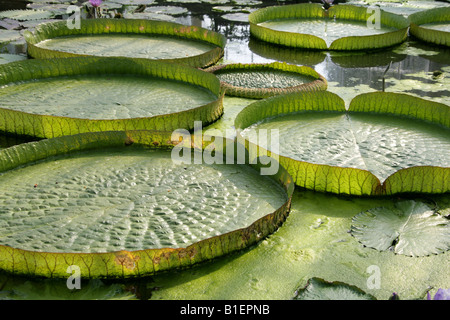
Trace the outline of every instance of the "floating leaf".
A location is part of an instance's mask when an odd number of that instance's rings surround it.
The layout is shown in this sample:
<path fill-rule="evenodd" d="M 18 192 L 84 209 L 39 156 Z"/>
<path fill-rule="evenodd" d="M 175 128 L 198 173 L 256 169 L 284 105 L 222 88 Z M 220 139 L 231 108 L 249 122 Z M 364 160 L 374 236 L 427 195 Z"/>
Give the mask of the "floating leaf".
<path fill-rule="evenodd" d="M 0 28 L 0 44 L 10 42 L 22 38 L 22 36 L 20 33 L 20 31 L 14 30 L 1 30 Z"/>
<path fill-rule="evenodd" d="M 141 58 L 181 63 L 196 67 L 204 67 L 215 63 L 223 55 L 226 38 L 218 33 L 194 26 L 186 26 L 171 22 L 142 19 L 90 19 L 82 21 L 80 29 L 68 29 L 66 21 L 44 24 L 38 27 L 33 33 L 25 32 L 29 55 L 35 58 L 47 58 L 81 56 L 91 55 L 98 56 L 119 56 Z"/>
<path fill-rule="evenodd" d="M 298 290 L 293 300 L 377 300 L 371 295 L 366 293 L 360 289 L 354 286 L 349 285 L 345 283 L 339 282 L 328 282 L 322 279 L 318 278 L 312 278 L 308 280 L 306 287 Z"/>
<path fill-rule="evenodd" d="M 150 5 L 154 3 L 156 1 L 154 0 L 107 0 L 111 2 L 120 4 L 125 5 Z"/>
<path fill-rule="evenodd" d="M 151 20 L 168 21 L 176 21 L 176 19 L 172 16 L 164 14 L 148 12 L 136 12 L 138 13 L 134 13 L 130 14 L 131 13 L 124 14 L 124 18 L 129 19 L 147 19 Z M 117 39 L 115 40 L 122 41 L 129 41 L 130 37 L 128 35 L 127 37 L 123 37 L 123 39 Z M 149 43 L 146 44 L 140 43 L 143 44 L 143 48 L 149 47 Z M 99 39 L 99 41 L 105 40 L 103 39 Z M 73 46 L 74 44 L 75 43 L 70 44 Z M 139 51 L 138 47 L 137 49 L 136 47 L 137 51 Z M 108 40 L 111 41 L 111 39 Z"/>
<path fill-rule="evenodd" d="M 220 82 L 214 75 L 181 65 L 141 59 L 81 57 L 69 58 L 21 61 L 0 66 L 0 94 L 1 98 L 0 119 L 0 130 L 17 134 L 43 138 L 93 131 L 156 129 L 163 130 L 192 129 L 195 121 L 202 121 L 205 125 L 214 122 L 223 112 Z"/>
<path fill-rule="evenodd" d="M 220 79 L 222 87 L 226 90 L 226 95 L 257 99 L 266 98 L 272 96 L 292 92 L 322 90 L 326 90 L 327 86 L 327 80 L 311 68 L 303 66 L 290 65 L 285 63 L 274 62 L 266 64 L 237 64 L 217 65 L 204 70 L 213 73 Z"/>
<path fill-rule="evenodd" d="M 3 18 L 7 18 L 22 21 L 35 20 L 39 20 L 48 19 L 53 17 L 53 13 L 48 11 L 40 10 L 9 10 L 7 11 L 0 11 L 0 19 Z"/>
<path fill-rule="evenodd" d="M 384 251 L 391 250 L 396 253 L 409 256 L 426 256 L 432 254 L 438 254 L 446 251 L 450 249 L 450 221 L 438 214 L 432 209 L 424 203 L 410 200 L 398 202 L 393 208 L 381 207 L 374 208 L 360 213 L 353 218 L 351 232 L 354 237 L 365 246 L 374 248 L 380 251 Z"/>
<path fill-rule="evenodd" d="M 237 12 L 239 13 L 231 13 L 222 15 L 221 18 L 229 21 L 236 22 L 248 23 L 248 18 L 249 14 L 245 13 Z"/>
<path fill-rule="evenodd" d="M 79 266 L 83 278 L 115 278 L 143 276 L 170 269 L 190 266 L 249 246 L 275 231 L 287 217 L 293 190 L 291 180 L 282 167 L 275 176 L 263 176 L 257 171 L 260 167 L 240 164 L 182 162 L 173 160 L 172 150 L 179 141 L 171 141 L 171 132 L 117 132 L 90 133 L 44 140 L 0 150 L 1 186 L 5 188 L 0 215 L 0 269 L 19 274 L 52 277 L 67 277 L 67 268 L 72 265 Z M 241 150 L 234 141 L 222 140 L 222 147 L 215 151 L 224 158 L 226 148 Z M 212 143 L 205 140 L 199 150 L 206 150 Z"/>
<path fill-rule="evenodd" d="M 450 190 L 448 177 L 450 169 L 449 158 L 450 147 L 449 134 L 449 106 L 406 95 L 380 92 L 360 95 L 353 99 L 347 112 L 343 101 L 337 95 L 324 91 L 314 93 L 302 92 L 273 97 L 253 103 L 241 111 L 236 118 L 235 127 L 250 146 L 258 145 L 258 154 L 271 153 L 280 156 L 280 162 L 290 173 L 299 186 L 318 191 L 359 195 L 368 195 L 391 194 L 406 192 L 429 193 L 444 193 Z M 260 129 L 279 133 L 279 141 L 268 140 L 264 146 L 258 143 Z M 403 119 L 404 115 L 415 120 Z"/>
<path fill-rule="evenodd" d="M 421 11 L 413 14 L 408 17 L 411 22 L 410 31 L 412 35 L 423 41 L 429 42 L 440 45 L 450 46 L 450 29 L 448 28 L 450 21 L 450 7 L 442 7 Z"/>
<path fill-rule="evenodd" d="M 143 11 L 146 12 L 161 14 L 172 15 L 174 16 L 181 15 L 185 14 L 189 12 L 189 10 L 183 7 L 171 6 L 150 6 L 152 7 L 148 7 Z"/>
<path fill-rule="evenodd" d="M 404 17 L 380 10 L 380 28 L 376 27 L 371 28 L 367 26 L 370 15 L 365 7 L 346 5 L 332 6 L 329 10 L 325 10 L 320 4 L 298 4 L 291 5 L 268 7 L 258 10 L 250 14 L 249 18 L 251 35 L 261 40 L 290 47 L 314 49 L 347 50 L 360 50 L 387 47 L 400 43 L 406 40 L 409 23 Z M 323 37 L 328 35 L 332 36 L 323 40 Z M 354 28 L 356 32 L 350 32 Z"/>
<path fill-rule="evenodd" d="M 0 64 L 4 64 L 16 61 L 26 60 L 27 58 L 26 56 L 15 54 L 0 54 Z"/>

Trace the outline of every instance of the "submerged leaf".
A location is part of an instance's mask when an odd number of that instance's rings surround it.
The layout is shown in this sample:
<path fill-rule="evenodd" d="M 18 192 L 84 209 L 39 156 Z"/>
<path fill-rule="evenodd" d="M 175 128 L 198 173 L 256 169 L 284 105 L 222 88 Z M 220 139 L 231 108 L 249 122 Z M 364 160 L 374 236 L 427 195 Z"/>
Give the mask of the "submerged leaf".
<path fill-rule="evenodd" d="M 393 208 L 381 207 L 371 209 L 360 213 L 353 218 L 351 233 L 359 241 L 364 245 L 382 251 L 392 250 L 394 253 L 410 256 L 423 256 L 442 253 L 450 249 L 450 224 L 449 220 L 436 213 L 430 207 L 423 203 L 410 200 L 398 202 Z"/>
<path fill-rule="evenodd" d="M 366 293 L 360 289 L 354 286 L 349 285 L 341 282 L 328 282 L 322 279 L 316 278 L 309 279 L 306 287 L 298 290 L 294 299 L 297 300 L 376 300 L 372 295 Z"/>

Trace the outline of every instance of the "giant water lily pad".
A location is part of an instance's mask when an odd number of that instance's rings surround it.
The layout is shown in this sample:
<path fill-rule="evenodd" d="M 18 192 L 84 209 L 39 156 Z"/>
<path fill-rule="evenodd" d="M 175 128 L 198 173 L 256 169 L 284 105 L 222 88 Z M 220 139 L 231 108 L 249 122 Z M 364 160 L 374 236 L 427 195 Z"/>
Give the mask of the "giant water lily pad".
<path fill-rule="evenodd" d="M 411 22 L 410 32 L 414 36 L 423 41 L 446 46 L 450 46 L 450 7 L 444 7 L 440 8 L 436 8 L 422 11 L 413 14 L 408 17 Z"/>
<path fill-rule="evenodd" d="M 427 205 L 423 203 L 411 200 L 398 202 L 393 208 L 383 207 L 373 208 L 361 213 L 354 217 L 351 231 L 352 235 L 356 238 L 364 245 L 382 251 L 386 251 L 391 250 L 397 254 L 412 256 L 426 256 L 432 254 L 438 254 L 446 251 L 450 249 L 450 225 L 449 220 L 437 213 Z"/>
<path fill-rule="evenodd" d="M 327 80 L 313 69 L 305 66 L 298 66 L 275 62 L 268 64 L 239 64 L 217 65 L 205 70 L 213 73 L 220 79 L 222 87 L 226 90 L 227 95 L 256 99 L 266 98 L 272 96 L 292 92 L 305 91 L 326 90 L 327 86 Z"/>
<path fill-rule="evenodd" d="M 0 113 L 0 129 L 6 132 L 43 138 L 86 132 L 116 130 L 148 129 L 175 130 L 180 128 L 192 129 L 195 121 L 201 121 L 206 124 L 214 122 L 223 112 L 220 82 L 214 75 L 186 66 L 149 60 L 120 58 L 75 57 L 49 60 L 31 60 L 15 62 L 1 66 L 0 87 L 1 104 Z"/>
<path fill-rule="evenodd" d="M 73 264 L 79 267 L 83 278 L 104 277 L 125 277 L 142 276 L 173 268 L 186 267 L 245 247 L 260 240 L 278 228 L 287 216 L 293 189 L 292 181 L 282 168 L 273 176 L 261 176 L 257 166 L 251 167 L 247 164 L 195 163 L 191 148 L 191 162 L 174 161 L 173 151 L 179 140 L 172 141 L 172 133 L 139 131 L 91 133 L 49 139 L 0 150 L 0 176 L 3 200 L 0 211 L 0 269 L 19 274 L 53 277 L 67 277 L 66 269 Z M 224 141 L 223 146 L 240 150 L 234 141 Z M 206 142 L 198 150 L 206 150 L 210 143 Z M 216 156 L 224 150 L 216 149 Z"/>
<path fill-rule="evenodd" d="M 313 49 L 348 50 L 361 50 L 388 47 L 402 42 L 406 39 L 409 23 L 404 17 L 379 10 L 380 18 L 374 17 L 374 13 L 369 11 L 364 7 L 345 5 L 333 6 L 326 11 L 320 4 L 299 4 L 295 5 L 277 6 L 260 9 L 250 14 L 249 18 L 251 35 L 259 39 L 284 46 Z M 379 19 L 380 24 L 372 24 L 374 19 Z"/>
<path fill-rule="evenodd" d="M 448 176 L 450 171 L 449 106 L 401 94 L 376 92 L 357 96 L 351 102 L 347 111 L 344 101 L 336 95 L 329 92 L 320 91 L 313 93 L 297 93 L 274 97 L 248 105 L 236 118 L 235 125 L 240 135 L 253 145 L 261 147 L 257 154 L 263 154 L 269 150 L 269 154 L 280 156 L 280 162 L 290 173 L 299 186 L 319 191 L 359 195 L 377 195 L 407 192 L 444 193 L 450 190 Z M 260 132 L 267 132 L 268 141 L 261 140 Z"/>
<path fill-rule="evenodd" d="M 223 50 L 226 41 L 225 37 L 215 32 L 194 26 L 186 26 L 172 22 L 158 21 L 143 19 L 90 19 L 81 21 L 80 29 L 68 28 L 66 21 L 57 22 L 40 25 L 33 33 L 25 32 L 29 55 L 35 58 L 47 58 L 81 56 L 116 56 L 148 59 L 182 63 L 195 67 L 204 67 L 215 63 L 223 54 Z"/>

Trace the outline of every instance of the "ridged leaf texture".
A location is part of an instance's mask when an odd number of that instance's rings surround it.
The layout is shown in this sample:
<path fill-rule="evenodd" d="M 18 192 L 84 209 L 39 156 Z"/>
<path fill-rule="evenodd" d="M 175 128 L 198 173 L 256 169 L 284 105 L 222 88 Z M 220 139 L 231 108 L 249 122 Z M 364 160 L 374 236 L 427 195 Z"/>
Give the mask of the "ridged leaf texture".
<path fill-rule="evenodd" d="M 165 61 L 185 64 L 194 67 L 203 67 L 211 65 L 218 61 L 223 55 L 226 39 L 223 35 L 206 29 L 194 26 L 187 26 L 171 22 L 149 20 L 143 19 L 103 19 L 92 19 L 82 20 L 79 29 L 75 28 L 69 28 L 66 21 L 53 22 L 41 24 L 33 33 L 29 32 L 24 33 L 27 44 L 28 54 L 35 58 L 48 58 L 80 56 L 81 54 L 72 53 L 42 48 L 36 45 L 42 41 L 58 37 L 81 35 L 122 34 L 137 34 L 160 35 L 171 36 L 176 38 L 189 39 L 195 41 L 202 41 L 217 46 L 213 49 L 197 56 L 173 59 L 159 59 Z"/>
<path fill-rule="evenodd" d="M 301 18 L 312 19 L 333 19 L 335 16 L 337 20 L 346 21 L 361 21 L 366 22 L 371 14 L 367 13 L 367 8 L 358 6 L 346 5 L 332 6 L 329 10 L 325 10 L 320 4 L 298 4 L 294 5 L 277 6 L 260 9 L 250 14 L 249 18 L 251 35 L 259 39 L 268 42 L 289 47 L 294 47 L 311 49 L 332 50 L 361 50 L 388 47 L 402 42 L 406 40 L 409 23 L 404 17 L 390 13 L 381 10 L 380 14 L 381 18 L 381 24 L 398 30 L 377 35 L 363 36 L 347 36 L 333 41 L 329 47 L 323 38 L 313 35 L 289 32 L 277 31 L 257 24 L 270 20 Z"/>
<path fill-rule="evenodd" d="M 223 94 L 220 87 L 220 81 L 213 75 L 187 66 L 143 59 L 119 58 L 76 57 L 72 58 L 46 59 L 42 60 L 34 59 L 16 62 L 0 66 L 0 86 L 13 83 L 38 79 L 79 75 L 98 75 L 105 76 L 109 74 L 118 75 L 124 74 L 128 75 L 147 76 L 183 82 L 194 85 L 209 91 L 216 96 L 217 100 L 202 106 L 184 111 L 171 114 L 146 117 L 124 119 L 96 120 L 28 113 L 0 107 L 0 130 L 11 133 L 42 138 L 49 138 L 86 132 L 126 130 L 162 130 L 169 131 L 179 129 L 192 129 L 195 120 L 212 123 L 223 114 Z"/>
<path fill-rule="evenodd" d="M 417 165 L 395 171 L 382 182 L 378 177 L 368 170 L 351 167 L 342 167 L 297 160 L 281 154 L 273 154 L 262 146 L 258 146 L 255 142 L 241 136 L 242 130 L 253 125 L 275 117 L 309 111 L 327 114 L 348 115 L 369 114 L 389 115 L 401 118 L 405 117 L 422 121 L 449 130 L 449 106 L 415 97 L 402 94 L 378 92 L 359 95 L 352 100 L 347 111 L 344 101 L 338 96 L 330 92 L 323 91 L 312 93 L 297 93 L 274 97 L 253 103 L 241 111 L 236 118 L 235 123 L 240 138 L 244 139 L 248 149 L 254 148 L 258 150 L 256 154 L 266 154 L 279 157 L 280 164 L 287 169 L 298 186 L 313 190 L 340 194 L 361 195 L 389 195 L 403 193 L 445 193 L 450 191 L 449 175 L 450 168 L 446 167 Z"/>
<path fill-rule="evenodd" d="M 450 7 L 444 7 L 442 8 L 436 8 L 422 11 L 412 14 L 408 18 L 411 23 L 410 29 L 410 33 L 414 36 L 424 41 L 433 43 L 439 45 L 450 46 L 450 32 L 443 31 L 439 30 L 433 30 L 420 25 L 431 23 L 450 23 Z"/>
<path fill-rule="evenodd" d="M 239 64 L 217 65 L 204 70 L 218 75 L 230 72 L 248 73 L 250 78 L 252 78 L 252 72 L 260 72 L 260 74 L 263 78 L 265 72 L 284 72 L 292 74 L 292 76 L 297 75 L 310 78 L 311 81 L 296 85 L 280 87 L 262 87 L 270 81 L 268 78 L 266 82 L 259 80 L 263 83 L 259 83 L 253 87 L 241 86 L 225 81 L 221 81 L 222 87 L 224 88 L 227 95 L 254 99 L 262 99 L 281 94 L 304 91 L 315 91 L 326 90 L 327 86 L 327 82 L 325 78 L 310 67 L 293 65 L 284 63 L 274 62 L 273 63 L 263 64 Z M 279 78 L 283 78 L 283 74 L 280 74 Z"/>
<path fill-rule="evenodd" d="M 85 278 L 117 278 L 140 277 L 171 269 L 188 267 L 247 247 L 259 241 L 277 229 L 287 217 L 294 186 L 290 177 L 285 170 L 281 168 L 276 175 L 270 177 L 275 185 L 278 184 L 285 194 L 282 205 L 272 212 L 252 222 L 245 227 L 195 242 L 185 247 L 172 248 L 168 247 L 137 250 L 122 250 L 110 252 L 47 252 L 43 250 L 26 250 L 0 244 L 0 269 L 16 275 L 39 276 L 54 278 L 68 278 L 68 267 L 74 265 L 80 267 L 80 277 Z M 23 144 L 9 148 L 0 151 L 0 171 L 9 174 L 17 169 L 23 168 L 47 161 L 54 161 L 55 157 L 66 155 L 73 157 L 80 152 L 89 158 L 89 153 L 101 150 L 117 150 L 120 155 L 120 150 L 158 150 L 169 153 L 180 141 L 171 141 L 171 132 L 141 131 L 127 132 L 107 132 L 89 133 L 44 140 Z M 237 144 L 230 140 L 223 140 L 222 146 L 226 148 L 237 148 Z M 205 139 L 201 150 L 212 144 Z M 253 167 L 258 170 L 259 164 Z M 219 148 L 218 152 L 226 151 Z M 147 157 L 152 156 L 146 151 Z M 93 221 L 86 221 L 87 225 Z"/>

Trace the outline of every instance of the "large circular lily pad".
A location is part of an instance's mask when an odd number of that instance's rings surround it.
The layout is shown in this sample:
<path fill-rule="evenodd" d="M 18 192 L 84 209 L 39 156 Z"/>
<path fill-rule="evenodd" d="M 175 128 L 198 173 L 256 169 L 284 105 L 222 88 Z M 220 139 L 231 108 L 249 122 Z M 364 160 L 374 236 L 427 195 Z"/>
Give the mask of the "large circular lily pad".
<path fill-rule="evenodd" d="M 211 67 L 206 70 L 215 74 L 219 79 L 227 95 L 234 96 L 257 99 L 267 98 L 271 96 L 293 92 L 305 91 L 326 90 L 327 86 L 327 82 L 325 78 L 310 67 L 293 65 L 275 62 L 267 64 L 238 64 L 218 65 Z"/>
<path fill-rule="evenodd" d="M 392 46 L 406 40 L 409 23 L 404 17 L 379 10 L 379 17 L 363 7 L 348 5 L 336 5 L 327 10 L 319 4 L 298 4 L 294 5 L 277 6 L 260 9 L 250 14 L 249 18 L 251 35 L 259 39 L 283 46 L 312 49 L 349 50 L 365 50 Z M 378 19 L 377 23 L 372 23 L 374 19 Z"/>
<path fill-rule="evenodd" d="M 80 21 L 80 29 L 67 27 L 67 21 L 62 21 L 43 24 L 37 27 L 33 33 L 27 31 L 24 35 L 27 42 L 29 55 L 35 58 L 46 58 L 84 56 L 114 56 L 160 60 L 182 63 L 195 67 L 203 67 L 211 65 L 218 61 L 222 56 L 226 40 L 224 36 L 209 30 L 194 26 L 186 26 L 171 22 L 142 19 L 89 19 Z"/>
<path fill-rule="evenodd" d="M 43 138 L 93 131 L 155 129 L 161 130 L 192 129 L 195 121 L 201 121 L 206 124 L 211 123 L 220 117 L 223 111 L 220 82 L 214 75 L 186 66 L 141 59 L 77 57 L 48 60 L 30 60 L 11 63 L 0 67 L 0 101 L 0 129 L 6 132 Z"/>
<path fill-rule="evenodd" d="M 450 111 L 448 106 L 406 95 L 379 92 L 357 96 L 346 110 L 344 101 L 336 95 L 326 91 L 283 95 L 256 102 L 243 109 L 236 118 L 235 124 L 240 136 L 244 138 L 250 146 L 257 145 L 260 149 L 259 154 L 266 152 L 273 156 L 279 156 L 280 162 L 290 173 L 299 186 L 320 191 L 358 195 L 376 195 L 409 192 L 432 193 L 444 193 L 450 191 L 448 177 L 450 169 L 450 147 L 448 115 Z M 261 140 L 260 132 L 268 132 L 268 141 Z"/>
<path fill-rule="evenodd" d="M 411 22 L 410 33 L 414 36 L 423 41 L 446 46 L 450 46 L 450 7 L 444 7 L 440 8 L 436 8 L 422 11 L 412 14 L 408 18 Z"/>
<path fill-rule="evenodd" d="M 0 151 L 1 184 L 0 233 L 0 269 L 18 274 L 39 275 L 49 277 L 67 277 L 66 269 L 73 264 L 81 269 L 81 277 L 125 277 L 142 276 L 169 269 L 189 266 L 243 248 L 262 239 L 279 227 L 288 214 L 293 187 L 290 177 L 281 168 L 275 176 L 262 176 L 257 167 L 245 164 L 195 163 L 192 152 L 192 162 L 174 161 L 172 153 L 178 141 L 171 141 L 171 133 L 139 131 L 90 133 L 32 142 Z M 236 148 L 235 142 L 226 140 L 224 146 Z"/>

